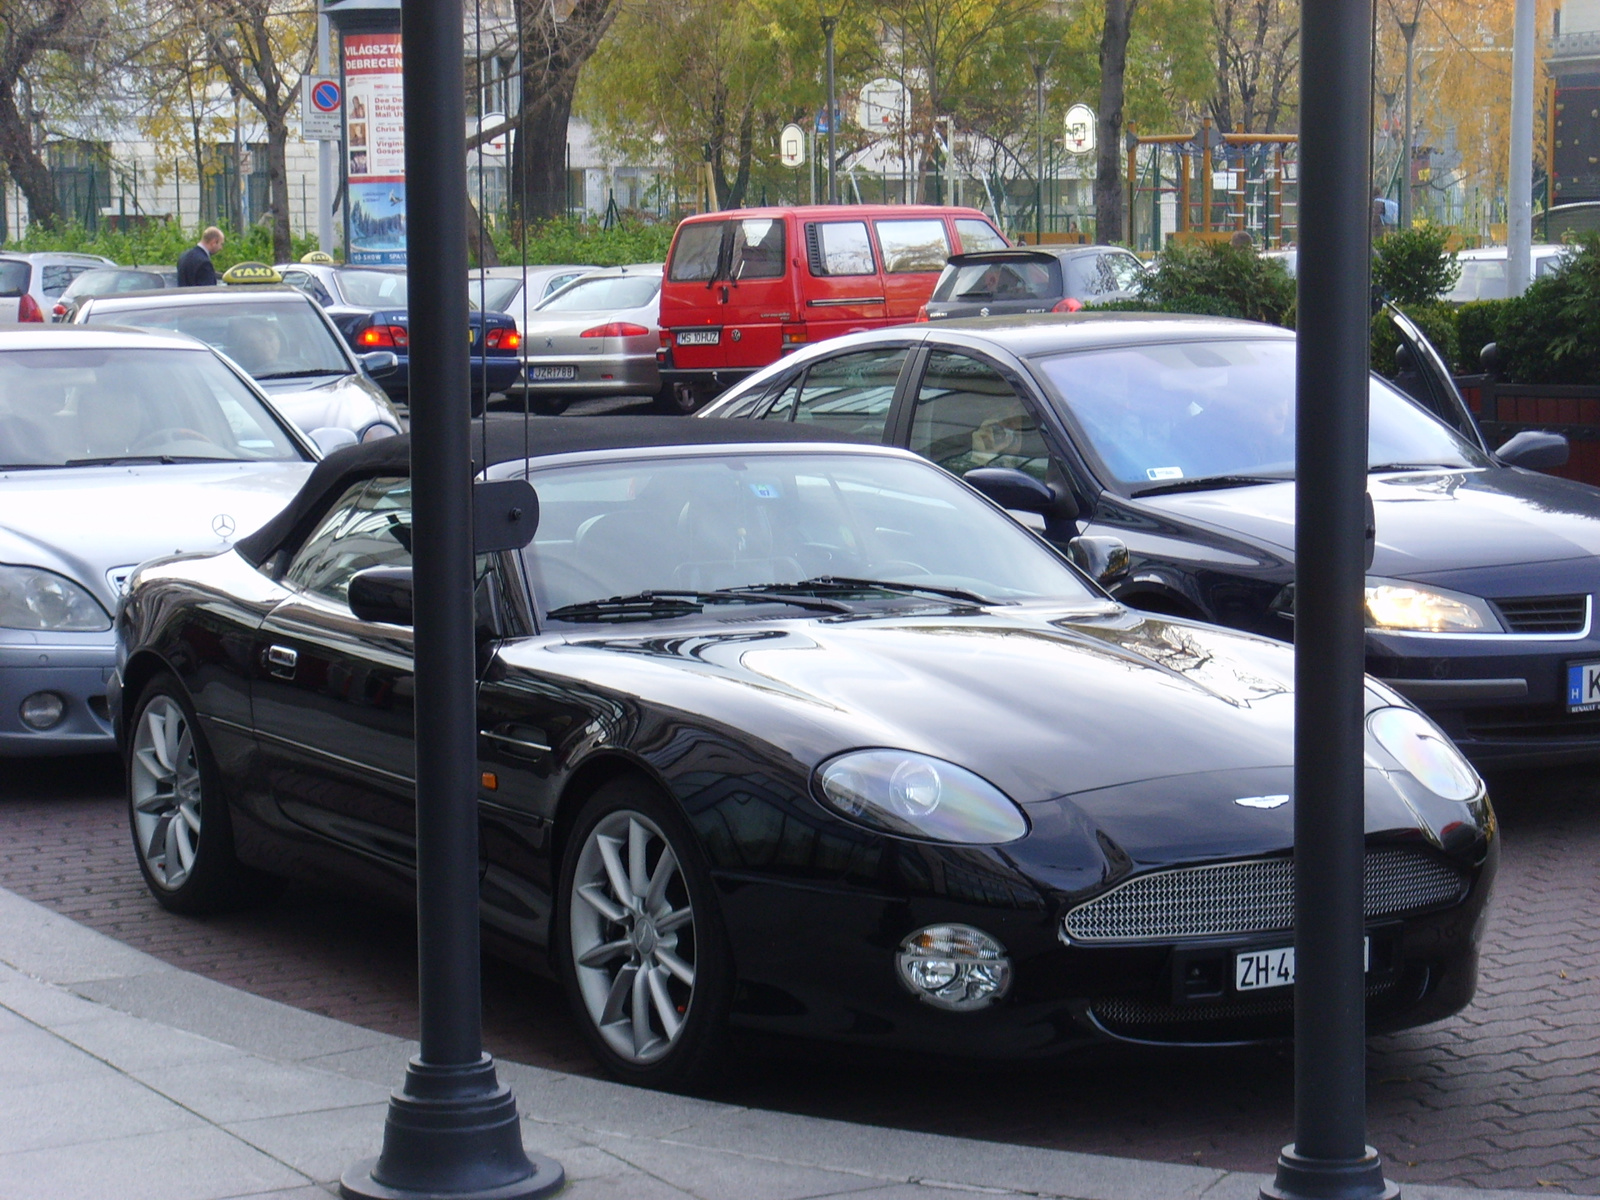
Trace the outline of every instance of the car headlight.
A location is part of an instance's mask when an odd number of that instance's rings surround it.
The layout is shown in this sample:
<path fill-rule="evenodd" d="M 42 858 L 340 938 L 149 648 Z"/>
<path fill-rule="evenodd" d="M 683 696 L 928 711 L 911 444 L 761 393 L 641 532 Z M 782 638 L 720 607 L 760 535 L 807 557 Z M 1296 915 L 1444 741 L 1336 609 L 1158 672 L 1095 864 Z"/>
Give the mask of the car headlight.
<path fill-rule="evenodd" d="M 1485 601 L 1463 594 L 1397 581 L 1369 579 L 1365 591 L 1366 618 L 1369 626 L 1379 629 L 1450 633 L 1503 632 L 1501 624 Z"/>
<path fill-rule="evenodd" d="M 816 773 L 820 795 L 829 808 L 855 823 L 897 836 L 951 843 L 981 845 L 1007 843 L 1025 835 L 1030 827 L 1021 809 L 1001 791 L 977 775 L 951 763 L 908 751 L 885 749 L 850 751 L 821 765 Z"/>
<path fill-rule="evenodd" d="M 1459 801 L 1471 800 L 1482 791 L 1483 785 L 1475 771 L 1444 734 L 1421 714 L 1409 708 L 1386 707 L 1376 710 L 1368 719 L 1368 727 L 1375 740 L 1398 764 L 1432 792 L 1447 799 Z"/>
<path fill-rule="evenodd" d="M 26 566 L 0 565 L 0 627 L 27 630 L 73 631 L 103 631 L 111 628 L 111 622 L 104 609 L 86 589 L 66 577 L 41 568 Z"/>

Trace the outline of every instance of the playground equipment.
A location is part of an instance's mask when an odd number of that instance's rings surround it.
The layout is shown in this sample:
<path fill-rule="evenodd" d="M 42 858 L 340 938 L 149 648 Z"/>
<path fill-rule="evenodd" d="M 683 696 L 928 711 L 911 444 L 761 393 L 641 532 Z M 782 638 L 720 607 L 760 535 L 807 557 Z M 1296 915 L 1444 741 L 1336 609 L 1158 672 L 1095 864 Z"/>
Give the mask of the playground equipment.
<path fill-rule="evenodd" d="M 1225 133 L 1215 129 L 1208 117 L 1197 132 L 1140 136 L 1130 125 L 1126 140 L 1129 207 L 1129 242 L 1135 249 L 1159 251 L 1168 236 L 1181 241 L 1224 240 L 1239 231 L 1249 232 L 1258 248 L 1278 248 L 1296 243 L 1298 224 L 1298 135 Z"/>

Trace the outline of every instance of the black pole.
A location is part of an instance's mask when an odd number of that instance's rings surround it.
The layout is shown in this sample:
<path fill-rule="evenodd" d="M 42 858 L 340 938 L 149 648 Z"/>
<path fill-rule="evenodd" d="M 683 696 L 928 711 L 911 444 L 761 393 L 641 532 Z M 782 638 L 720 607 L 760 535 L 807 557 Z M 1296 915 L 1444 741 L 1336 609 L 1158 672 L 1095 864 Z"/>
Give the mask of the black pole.
<path fill-rule="evenodd" d="M 1302 0 L 1301 236 L 1298 274 L 1295 807 L 1296 923 L 1295 1044 L 1295 1140 L 1279 1157 L 1274 1183 L 1260 1191 L 1264 1200 L 1371 1200 L 1398 1195 L 1365 1137 L 1364 842 L 1364 598 L 1370 314 L 1370 0 Z"/>
<path fill-rule="evenodd" d="M 354 1165 L 341 1180 L 341 1195 L 368 1200 L 448 1196 L 472 1200 L 526 1200 L 551 1193 L 564 1183 L 562 1167 L 547 1159 L 530 1160 L 523 1150 L 515 1098 L 498 1080 L 492 1059 L 482 1051 L 478 905 L 477 783 L 469 373 L 466 218 L 465 206 L 463 17 L 460 0 L 402 0 L 408 228 L 407 255 L 412 291 L 410 365 L 415 639 L 416 803 L 420 1047 L 399 1090 L 392 1094 L 379 1158 Z"/>
<path fill-rule="evenodd" d="M 836 100 L 834 35 L 838 17 L 826 14 L 821 20 L 825 36 L 826 77 L 828 110 L 827 119 L 828 192 L 827 203 L 836 206 L 839 202 L 836 167 L 836 135 L 837 105 Z"/>
<path fill-rule="evenodd" d="M 1036 78 L 1036 216 L 1036 246 L 1042 246 L 1043 220 L 1043 125 L 1045 64 L 1037 61 L 1033 67 Z"/>

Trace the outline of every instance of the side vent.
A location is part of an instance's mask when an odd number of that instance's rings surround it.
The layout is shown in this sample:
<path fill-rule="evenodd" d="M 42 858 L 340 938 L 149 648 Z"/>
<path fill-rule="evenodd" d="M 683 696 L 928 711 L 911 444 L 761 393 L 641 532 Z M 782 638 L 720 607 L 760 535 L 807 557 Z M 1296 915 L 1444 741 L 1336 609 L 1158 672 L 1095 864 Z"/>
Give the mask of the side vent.
<path fill-rule="evenodd" d="M 805 225 L 805 236 L 808 260 L 810 269 L 813 276 L 824 276 L 828 274 L 824 264 L 820 244 L 820 235 L 817 223 L 812 222 Z"/>

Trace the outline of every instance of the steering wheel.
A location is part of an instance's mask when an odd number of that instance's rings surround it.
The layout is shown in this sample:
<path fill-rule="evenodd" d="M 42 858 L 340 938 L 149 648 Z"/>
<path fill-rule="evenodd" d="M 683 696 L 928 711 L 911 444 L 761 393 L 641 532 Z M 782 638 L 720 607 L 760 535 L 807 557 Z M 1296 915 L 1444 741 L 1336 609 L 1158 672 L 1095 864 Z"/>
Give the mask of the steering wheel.
<path fill-rule="evenodd" d="M 148 434 L 129 447 L 130 451 L 139 451 L 153 448 L 161 444 L 178 441 L 191 440 L 199 441 L 211 445 L 217 444 L 213 438 L 200 431 L 185 426 L 174 429 L 161 429 Z"/>

